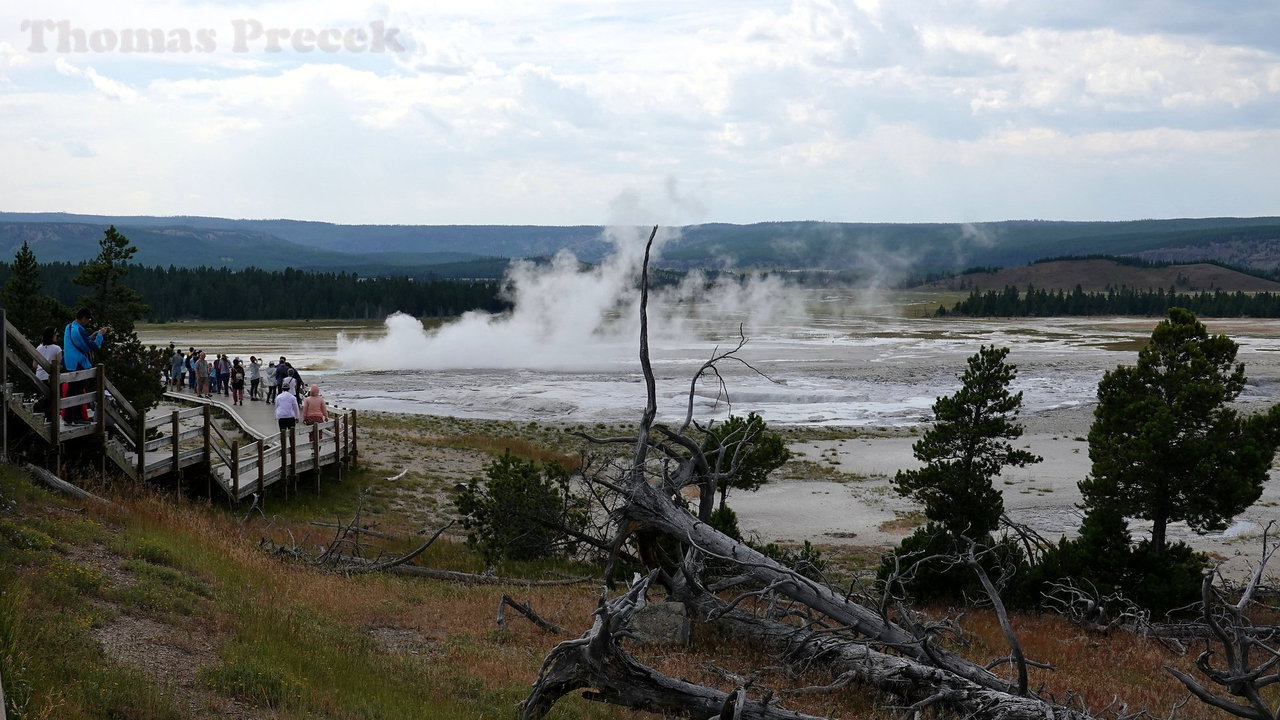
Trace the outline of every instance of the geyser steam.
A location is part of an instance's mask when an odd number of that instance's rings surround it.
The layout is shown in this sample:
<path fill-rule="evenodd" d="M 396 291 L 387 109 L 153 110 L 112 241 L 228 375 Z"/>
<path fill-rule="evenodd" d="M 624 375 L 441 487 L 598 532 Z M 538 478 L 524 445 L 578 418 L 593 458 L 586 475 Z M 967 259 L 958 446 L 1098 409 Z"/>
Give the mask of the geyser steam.
<path fill-rule="evenodd" d="M 500 316 L 475 311 L 430 332 L 415 318 L 399 313 L 386 318 L 386 336 L 370 339 L 338 335 L 337 359 L 344 368 L 360 370 L 528 369 L 588 371 L 607 370 L 638 363 L 638 281 L 647 234 L 640 228 L 609 228 L 604 235 L 613 243 L 613 253 L 600 265 L 584 270 L 570 253 L 562 251 L 546 266 L 521 261 L 513 263 L 504 282 L 505 292 L 513 303 L 513 310 Z M 696 274 L 669 292 L 655 292 L 651 298 L 650 341 L 656 345 L 683 345 L 694 341 L 685 330 L 684 315 L 710 306 L 726 314 L 726 337 L 737 332 L 738 322 L 769 321 L 785 299 L 781 281 L 756 278 L 742 283 L 732 280 L 709 284 Z M 672 234 L 661 229 L 655 241 L 655 255 Z M 750 321 L 732 316 L 747 312 Z"/>

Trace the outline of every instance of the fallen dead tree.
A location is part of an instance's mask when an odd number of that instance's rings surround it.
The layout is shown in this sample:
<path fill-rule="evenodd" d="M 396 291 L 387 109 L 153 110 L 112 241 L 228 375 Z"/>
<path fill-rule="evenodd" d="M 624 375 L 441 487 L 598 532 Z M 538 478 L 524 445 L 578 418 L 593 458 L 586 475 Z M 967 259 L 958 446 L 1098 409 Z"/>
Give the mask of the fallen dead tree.
<path fill-rule="evenodd" d="M 33 478 L 47 487 L 63 494 L 85 500 L 91 501 L 110 506 L 115 505 L 110 501 L 83 489 L 58 477 L 53 472 L 28 462 L 24 467 Z"/>
<path fill-rule="evenodd" d="M 1261 587 L 1267 565 L 1280 550 L 1280 542 L 1271 538 L 1272 522 L 1263 534 L 1261 555 L 1249 580 L 1233 603 L 1214 583 L 1215 576 L 1221 579 L 1220 568 L 1207 575 L 1202 584 L 1201 622 L 1212 633 L 1195 662 L 1196 669 L 1208 682 L 1204 682 L 1179 669 L 1167 666 L 1165 670 L 1175 677 L 1197 698 L 1207 705 L 1249 720 L 1280 720 L 1280 701 L 1268 700 L 1268 687 L 1280 683 L 1280 635 L 1272 628 L 1258 629 L 1249 614 L 1257 607 L 1256 595 Z M 1210 690 L 1215 684 L 1220 690 Z"/>
<path fill-rule="evenodd" d="M 601 602 L 593 626 L 583 637 L 561 643 L 549 654 L 521 712 L 525 720 L 541 719 L 563 695 L 586 688 L 585 697 L 633 708 L 705 718 L 710 717 L 775 719 L 809 717 L 780 707 L 771 692 L 752 700 L 746 682 L 731 693 L 671 678 L 637 661 L 622 648 L 632 614 L 645 603 L 645 594 L 659 586 L 703 619 L 799 664 L 822 664 L 846 680 L 893 693 L 916 711 L 935 706 L 973 717 L 1012 720 L 1089 718 L 1090 714 L 1062 706 L 1027 691 L 1024 683 L 1011 682 L 939 645 L 925 626 L 904 627 L 893 618 L 894 602 L 864 603 L 791 570 L 754 549 L 719 532 L 708 523 L 716 481 L 735 470 L 737 448 L 724 446 L 708 449 L 688 431 L 699 428 L 691 415 L 698 376 L 712 375 L 724 385 L 716 367 L 719 362 L 736 358 L 746 339 L 733 350 L 715 353 L 700 369 L 690 387 L 685 424 L 677 430 L 656 423 L 656 392 L 648 345 L 648 263 L 656 226 L 646 247 L 640 287 L 640 360 L 648 398 L 634 441 L 635 453 L 612 487 L 626 499 L 612 516 L 617 531 L 611 546 L 615 556 L 633 536 L 639 546 L 637 554 L 651 569 L 649 576 L 615 599 Z M 802 609 L 807 619 L 804 628 L 756 616 L 718 598 L 703 586 L 702 567 L 708 558 L 732 568 L 727 574 L 760 589 L 752 594 L 786 599 Z M 676 542 L 684 550 L 678 563 L 661 563 L 655 548 L 662 537 Z M 695 515 L 679 500 L 682 488 L 698 487 L 700 502 Z M 605 574 L 610 581 L 613 564 L 611 559 Z"/>
<path fill-rule="evenodd" d="M 324 523 L 320 526 L 335 528 L 335 535 L 311 558 L 300 542 L 292 540 L 287 544 L 276 543 L 265 537 L 260 540 L 259 547 L 273 554 L 285 556 L 345 575 L 379 572 L 475 585 L 504 585 L 534 587 L 571 585 L 592 581 L 591 577 L 579 577 L 548 579 L 513 578 L 430 568 L 412 563 L 420 556 L 457 521 L 452 521 L 437 529 L 430 538 L 410 552 L 403 554 L 389 553 L 382 549 L 372 548 L 360 538 L 371 535 L 360 523 L 365 495 L 362 491 L 353 518 L 347 523 Z"/>

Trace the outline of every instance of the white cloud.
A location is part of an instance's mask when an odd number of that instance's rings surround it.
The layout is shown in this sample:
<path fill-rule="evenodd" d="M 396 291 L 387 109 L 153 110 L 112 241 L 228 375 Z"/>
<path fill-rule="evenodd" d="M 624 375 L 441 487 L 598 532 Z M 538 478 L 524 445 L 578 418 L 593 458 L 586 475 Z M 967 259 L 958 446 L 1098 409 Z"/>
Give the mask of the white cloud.
<path fill-rule="evenodd" d="M 556 1 L 516 5 L 489 0 L 404 3 L 275 2 L 242 5 L 124 2 L 108 7 L 53 0 L 39 14 L 86 29 L 144 27 L 217 30 L 217 51 L 168 54 L 31 53 L 16 9 L 0 8 L 0 64 L 9 67 L 0 102 L 21 112 L 0 117 L 0 159 L 13 164 L 41 155 L 40 183 L 0 180 L 11 207 L 130 212 L 225 214 L 370 222 L 600 222 L 604 204 L 626 187 L 659 187 L 672 178 L 698 190 L 710 220 L 742 221 L 789 218 L 974 220 L 1087 212 L 1151 216 L 1168 201 L 1143 188 L 1168 187 L 1170 169 L 1236 164 L 1238 180 L 1214 172 L 1260 215 L 1277 211 L 1250 186 L 1269 172 L 1265 151 L 1280 103 L 1280 55 L 1211 5 L 1191 3 L 1145 15 L 1088 0 L 1069 8 L 1046 0 L 922 2 L 797 0 L 780 6 L 760 0 L 698 9 L 674 0 Z M 377 20 L 399 28 L 406 53 L 232 52 L 232 20 L 247 18 L 275 27 L 310 29 L 364 27 Z M 1085 174 L 1123 161 L 1129 209 L 1092 193 L 1064 198 Z M 110 187 L 94 179 L 122 165 L 139 169 Z M 925 204 L 916 197 L 924 188 L 937 200 Z"/>

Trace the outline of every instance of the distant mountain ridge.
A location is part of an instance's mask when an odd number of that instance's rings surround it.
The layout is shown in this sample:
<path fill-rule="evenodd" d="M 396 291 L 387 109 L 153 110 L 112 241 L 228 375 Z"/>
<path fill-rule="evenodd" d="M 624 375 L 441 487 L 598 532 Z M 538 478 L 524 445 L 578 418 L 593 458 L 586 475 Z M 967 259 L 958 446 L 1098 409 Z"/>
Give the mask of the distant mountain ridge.
<path fill-rule="evenodd" d="M 1280 217 L 1084 222 L 1022 220 L 985 223 L 849 223 L 794 221 L 741 225 L 716 223 L 686 226 L 662 250 L 656 264 L 673 269 L 773 269 L 835 271 L 871 279 L 938 271 L 956 271 L 971 266 L 1008 267 L 1056 256 L 1102 254 L 1153 257 L 1177 256 L 1181 260 L 1219 259 L 1270 271 L 1280 266 Z M 78 261 L 94 255 L 103 227 L 114 224 L 138 246 L 137 262 L 152 265 L 283 268 L 354 271 L 364 275 L 429 274 L 436 270 L 488 277 L 505 266 L 506 258 L 546 257 L 566 248 L 584 262 L 599 262 L 611 249 L 600 226 L 339 225 L 314 221 L 176 217 L 121 216 L 0 212 L 0 257 L 10 257 L 25 238 L 42 261 Z"/>

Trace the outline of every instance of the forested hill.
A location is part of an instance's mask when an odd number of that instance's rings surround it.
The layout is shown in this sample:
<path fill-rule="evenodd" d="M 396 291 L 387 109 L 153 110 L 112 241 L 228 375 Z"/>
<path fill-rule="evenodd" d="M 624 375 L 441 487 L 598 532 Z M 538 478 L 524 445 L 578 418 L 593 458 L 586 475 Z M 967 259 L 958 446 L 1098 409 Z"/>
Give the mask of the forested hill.
<path fill-rule="evenodd" d="M 1007 267 L 1053 256 L 1102 254 L 1218 260 L 1269 270 L 1280 264 L 1280 217 L 1148 220 L 1119 222 L 1010 221 L 987 223 L 882 224 L 791 221 L 749 224 L 709 224 L 686 226 L 663 248 L 656 265 L 676 269 L 707 268 L 763 268 L 845 271 L 883 278 L 886 271 L 900 276 L 933 271 L 953 271 L 972 266 Z M 481 258 L 541 257 L 569 248 L 581 261 L 597 262 L 610 251 L 601 226 L 341 225 L 290 220 L 238 220 L 221 218 L 96 216 L 55 213 L 0 213 L 0 257 L 9 257 L 27 239 L 41 261 L 80 261 L 96 253 L 96 240 L 107 224 L 115 224 L 138 248 L 137 262 L 149 265 L 332 269 L 340 268 L 365 275 L 424 274 L 423 269 L 458 262 L 480 262 Z M 503 261 L 489 259 L 487 274 L 473 273 L 471 277 L 490 277 Z"/>
<path fill-rule="evenodd" d="M 1025 289 L 1029 286 L 1042 290 L 1071 292 L 1078 286 L 1085 292 L 1103 292 L 1125 288 L 1140 290 L 1175 288 L 1178 292 L 1239 291 L 1249 292 L 1280 291 L 1280 283 L 1214 264 L 1203 263 L 1183 264 L 1168 264 L 1137 262 L 1121 262 L 1115 259 L 1089 258 L 1054 260 L 984 272 L 968 272 L 928 284 L 928 289 L 998 291 L 1008 287 Z"/>
<path fill-rule="evenodd" d="M 269 271 L 256 269 L 234 271 L 223 268 L 170 268 L 131 266 L 124 283 L 139 292 L 149 309 L 144 318 L 152 323 L 187 319 L 222 320 L 303 319 L 380 319 L 397 311 L 419 316 L 450 317 L 475 309 L 498 313 L 510 308 L 510 303 L 502 297 L 498 281 L 417 280 L 402 277 L 363 278 L 344 272 L 307 272 L 291 269 Z M 40 265 L 41 292 L 72 308 L 86 289 L 72 282 L 83 266 L 66 263 L 53 263 Z M 0 262 L 0 285 L 9 277 L 10 265 Z"/>

